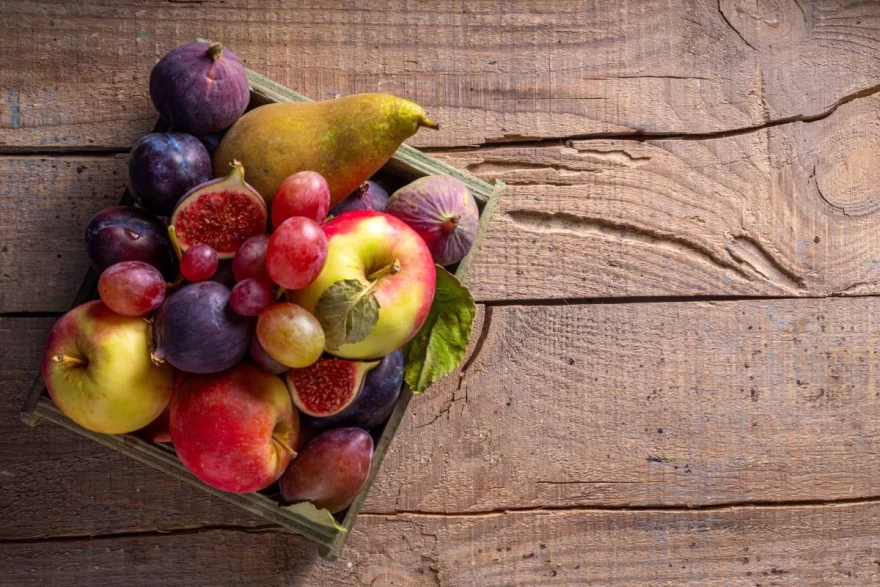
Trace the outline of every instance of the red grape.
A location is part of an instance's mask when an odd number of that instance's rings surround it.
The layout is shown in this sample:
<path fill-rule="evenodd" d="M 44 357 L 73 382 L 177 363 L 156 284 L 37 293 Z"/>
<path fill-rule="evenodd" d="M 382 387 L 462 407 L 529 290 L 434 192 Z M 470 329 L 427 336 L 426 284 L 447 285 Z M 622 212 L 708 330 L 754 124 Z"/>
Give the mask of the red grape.
<path fill-rule="evenodd" d="M 128 261 L 114 264 L 105 270 L 99 278 L 98 289 L 100 298 L 112 311 L 125 316 L 138 316 L 146 314 L 156 309 L 165 300 L 166 288 L 164 279 L 160 271 L 151 265 L 140 261 Z"/>
<path fill-rule="evenodd" d="M 237 313 L 244 316 L 256 316 L 265 309 L 272 303 L 273 299 L 272 289 L 264 282 L 254 279 L 249 278 L 239 282 L 232 288 L 229 300 L 229 304 L 232 310 Z"/>
<path fill-rule="evenodd" d="M 272 227 L 278 228 L 287 218 L 299 216 L 308 218 L 318 223 L 322 223 L 326 218 L 330 204 L 330 190 L 327 182 L 321 174 L 313 171 L 301 171 L 286 178 L 281 184 L 272 201 L 271 212 Z"/>
<path fill-rule="evenodd" d="M 292 217 L 283 222 L 270 237 L 266 255 L 266 269 L 272 281 L 288 289 L 299 289 L 305 287 L 317 278 L 323 268 L 327 254 L 328 241 L 321 227 L 315 221 L 302 217 Z"/>
<path fill-rule="evenodd" d="M 236 281 L 240 281 L 250 278 L 257 279 L 263 281 L 271 281 L 265 267 L 265 262 L 267 247 L 269 242 L 270 236 L 266 234 L 261 234 L 248 238 L 240 247 L 233 258 L 232 267 L 232 271 Z"/>
<path fill-rule="evenodd" d="M 205 281 L 211 278 L 217 269 L 219 263 L 216 251 L 209 245 L 202 243 L 197 243 L 186 250 L 181 258 L 180 267 L 180 271 L 184 278 L 193 283 Z"/>

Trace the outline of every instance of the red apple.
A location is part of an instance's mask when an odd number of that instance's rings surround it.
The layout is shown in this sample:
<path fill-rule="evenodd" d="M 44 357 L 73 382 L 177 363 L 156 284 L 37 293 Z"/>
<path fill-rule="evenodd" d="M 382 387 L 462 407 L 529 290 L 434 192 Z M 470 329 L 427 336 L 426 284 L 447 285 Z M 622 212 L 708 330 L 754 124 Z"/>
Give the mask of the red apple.
<path fill-rule="evenodd" d="M 51 398 L 64 414 L 79 425 L 93 431 L 108 434 L 128 433 L 140 429 L 155 419 L 168 404 L 173 391 L 174 371 L 170 365 L 153 365 L 150 356 L 150 325 L 143 318 L 122 316 L 113 312 L 101 301 L 92 301 L 79 306 L 66 313 L 50 331 L 45 348 L 42 366 L 42 374 Z"/>
<path fill-rule="evenodd" d="M 180 460 L 200 480 L 214 488 L 237 493 L 256 491 L 269 485 L 279 478 L 289 463 L 298 437 L 299 418 L 285 385 L 279 378 L 247 363 L 241 363 L 222 373 L 189 376 L 178 386 L 171 404 L 170 423 L 172 442 Z"/>
<path fill-rule="evenodd" d="M 308 218 L 320 224 L 326 219 L 330 204 L 330 193 L 327 181 L 322 175 L 314 171 L 301 171 L 286 178 L 281 184 L 272 201 L 271 208 L 271 219 L 273 227 L 277 228 L 288 218 L 299 216 Z"/>
<path fill-rule="evenodd" d="M 417 332 L 426 318 L 433 300 L 436 276 L 434 263 L 430 252 L 421 237 L 410 227 L 395 217 L 376 211 L 354 211 L 344 213 L 325 224 L 323 229 L 328 241 L 327 256 L 323 269 L 316 279 L 303 289 L 288 292 L 289 299 L 320 318 L 320 312 L 316 311 L 319 299 L 332 285 L 344 280 L 356 280 L 369 289 L 379 303 L 378 320 L 367 336 L 358 342 L 343 344 L 337 348 L 326 348 L 331 354 L 350 359 L 373 359 L 389 354 L 406 344 Z"/>

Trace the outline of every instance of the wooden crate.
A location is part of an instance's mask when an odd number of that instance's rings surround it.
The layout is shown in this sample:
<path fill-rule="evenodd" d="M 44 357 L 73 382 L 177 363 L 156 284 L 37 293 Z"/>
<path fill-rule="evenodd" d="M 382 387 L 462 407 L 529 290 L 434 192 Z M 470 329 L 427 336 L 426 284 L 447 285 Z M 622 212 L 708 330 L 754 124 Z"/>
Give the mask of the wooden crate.
<path fill-rule="evenodd" d="M 376 443 L 370 478 L 354 503 L 337 518 L 344 531 L 312 521 L 281 507 L 277 500 L 262 492 L 243 494 L 234 494 L 221 491 L 202 483 L 183 466 L 170 446 L 150 442 L 134 435 L 105 435 L 87 430 L 66 417 L 54 405 L 48 395 L 42 377 L 38 376 L 29 394 L 21 414 L 23 421 L 32 427 L 46 419 L 127 455 L 306 537 L 318 544 L 321 555 L 333 561 L 340 555 L 346 538 L 357 518 L 361 507 L 393 437 L 404 416 L 412 395 L 405 383 L 400 399 Z M 481 215 L 477 239 L 469 254 L 453 269 L 457 278 L 463 279 L 478 251 L 504 184 L 499 181 L 487 183 L 437 160 L 411 147 L 403 145 L 377 175 L 392 189 L 426 175 L 444 174 L 456 177 L 467 185 L 476 199 Z M 309 99 L 260 75 L 247 70 L 251 96 L 250 108 L 276 102 L 310 101 Z M 74 306 L 97 297 L 97 274 L 90 269 L 74 301 Z M 121 202 L 130 203 L 131 197 L 126 192 Z"/>

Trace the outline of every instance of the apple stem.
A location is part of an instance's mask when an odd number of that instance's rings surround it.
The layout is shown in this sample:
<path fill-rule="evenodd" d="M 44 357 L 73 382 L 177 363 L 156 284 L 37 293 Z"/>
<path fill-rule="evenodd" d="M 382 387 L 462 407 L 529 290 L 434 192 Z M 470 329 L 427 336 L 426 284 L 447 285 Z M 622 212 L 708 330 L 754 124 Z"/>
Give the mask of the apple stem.
<path fill-rule="evenodd" d="M 291 455 L 291 458 L 295 457 L 297 453 L 283 440 L 275 436 L 272 440 Z"/>
<path fill-rule="evenodd" d="M 60 363 L 76 365 L 87 365 L 87 361 L 70 356 L 62 354 L 58 354 L 53 357 L 53 362 Z"/>
<path fill-rule="evenodd" d="M 384 277 L 398 273 L 401 269 L 399 260 L 395 259 L 392 263 L 388 265 L 383 267 L 367 276 L 367 279 L 372 282 L 374 282 Z"/>

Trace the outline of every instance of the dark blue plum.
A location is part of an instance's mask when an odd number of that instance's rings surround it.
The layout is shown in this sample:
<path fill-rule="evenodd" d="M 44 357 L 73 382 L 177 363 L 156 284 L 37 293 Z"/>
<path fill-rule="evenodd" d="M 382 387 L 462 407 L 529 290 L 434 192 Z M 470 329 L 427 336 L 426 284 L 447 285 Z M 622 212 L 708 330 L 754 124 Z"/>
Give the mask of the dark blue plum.
<path fill-rule="evenodd" d="M 86 251 L 92 266 L 97 273 L 101 273 L 110 266 L 123 261 L 141 261 L 156 267 L 167 281 L 174 281 L 178 275 L 178 259 L 164 224 L 156 217 L 140 209 L 128 206 L 116 206 L 101 210 L 92 217 L 87 226 L 85 234 Z"/>
<path fill-rule="evenodd" d="M 230 368 L 240 361 L 247 352 L 255 321 L 232 312 L 228 305 L 230 289 L 211 280 L 184 286 L 166 299 L 155 314 L 153 328 L 154 357 L 169 363 L 176 368 L 187 373 L 205 374 L 219 372 Z"/>
<path fill-rule="evenodd" d="M 327 417 L 314 417 L 302 414 L 301 418 L 312 430 L 319 431 L 343 427 L 356 427 L 369 430 L 384 424 L 394 409 L 401 394 L 404 371 L 404 355 L 401 349 L 382 358 L 379 364 L 368 372 L 361 390 L 349 406 L 337 414 Z"/>
<path fill-rule="evenodd" d="M 360 210 L 366 210 L 383 211 L 389 199 L 389 195 L 387 191 L 376 183 L 372 181 L 368 181 L 360 185 L 355 191 L 340 202 L 329 212 L 330 215 L 337 216 L 345 212 Z"/>
<path fill-rule="evenodd" d="M 154 67 L 151 73 L 149 86 L 150 96 L 158 112 L 176 130 L 181 130 L 197 136 L 217 133 L 231 126 L 246 110 L 249 100 L 249 90 L 245 69 L 236 56 L 218 43 L 192 43 L 177 47 L 164 56 Z"/>
<path fill-rule="evenodd" d="M 170 216 L 179 200 L 191 189 L 212 179 L 212 164 L 210 156 L 204 144 L 193 135 L 174 133 L 155 133 L 144 136 L 133 146 L 128 163 L 128 186 L 133 195 L 145 209 L 157 215 Z"/>

